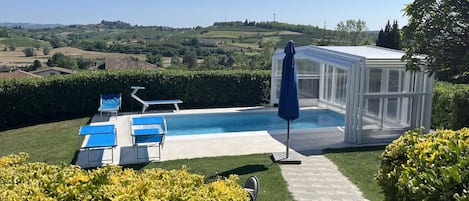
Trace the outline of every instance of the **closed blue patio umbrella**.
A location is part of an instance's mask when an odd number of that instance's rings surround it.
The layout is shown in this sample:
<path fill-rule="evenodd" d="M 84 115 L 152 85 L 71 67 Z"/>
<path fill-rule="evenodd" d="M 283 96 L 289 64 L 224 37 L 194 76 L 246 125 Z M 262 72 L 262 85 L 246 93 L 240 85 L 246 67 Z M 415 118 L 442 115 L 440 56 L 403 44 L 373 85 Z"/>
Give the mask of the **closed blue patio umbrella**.
<path fill-rule="evenodd" d="M 278 116 L 282 118 L 288 122 L 287 132 L 286 151 L 286 158 L 289 158 L 289 149 L 290 127 L 290 121 L 297 119 L 299 116 L 299 105 L 297 84 L 296 73 L 296 67 L 294 59 L 295 50 L 293 42 L 290 40 L 285 48 L 285 56 L 283 60 L 282 73 L 282 78 L 280 88 L 280 94 L 278 108 Z"/>

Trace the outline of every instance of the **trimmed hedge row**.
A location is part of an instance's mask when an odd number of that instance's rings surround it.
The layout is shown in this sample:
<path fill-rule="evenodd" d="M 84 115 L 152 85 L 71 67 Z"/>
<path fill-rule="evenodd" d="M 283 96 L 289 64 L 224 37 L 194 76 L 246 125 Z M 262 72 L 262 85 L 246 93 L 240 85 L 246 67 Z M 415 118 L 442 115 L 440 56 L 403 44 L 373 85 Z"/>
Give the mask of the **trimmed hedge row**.
<path fill-rule="evenodd" d="M 65 76 L 55 76 L 39 79 L 4 80 L 0 82 L 0 128 L 15 126 L 23 124 L 89 115 L 98 111 L 100 94 L 113 93 L 122 93 L 122 111 L 140 110 L 141 105 L 130 97 L 131 86 L 143 86 L 147 89 L 139 91 L 137 95 L 145 100 L 166 99 L 180 99 L 185 102 L 179 106 L 183 108 L 253 106 L 268 103 L 270 93 L 270 71 L 145 71 L 141 70 L 133 71 L 106 71 L 86 72 Z"/>
<path fill-rule="evenodd" d="M 139 172 L 132 169 L 124 169 L 118 166 L 107 166 L 86 171 L 75 165 L 51 165 L 44 163 L 24 163 L 28 156 L 25 152 L 18 155 L 12 155 L 0 157 L 0 200 L 160 200 L 164 201 L 183 200 L 230 200 L 249 201 L 248 193 L 237 183 L 238 175 L 231 175 L 225 179 L 219 179 L 210 183 L 205 183 L 203 175 L 189 173 L 185 166 L 178 170 L 149 169 Z"/>
<path fill-rule="evenodd" d="M 469 84 L 453 84 L 445 82 L 436 82 L 434 88 L 433 93 L 432 116 L 432 128 L 441 128 L 457 130 L 463 127 L 469 127 Z"/>
<path fill-rule="evenodd" d="M 419 130 L 409 131 L 391 144 L 387 146 L 381 157 L 381 167 L 376 178 L 384 193 L 386 200 L 392 201 L 397 200 L 421 201 L 424 200 L 451 200 L 464 201 L 469 200 L 469 128 L 465 128 L 456 131 L 450 130 L 437 130 L 437 132 L 432 134 L 422 134 Z"/>

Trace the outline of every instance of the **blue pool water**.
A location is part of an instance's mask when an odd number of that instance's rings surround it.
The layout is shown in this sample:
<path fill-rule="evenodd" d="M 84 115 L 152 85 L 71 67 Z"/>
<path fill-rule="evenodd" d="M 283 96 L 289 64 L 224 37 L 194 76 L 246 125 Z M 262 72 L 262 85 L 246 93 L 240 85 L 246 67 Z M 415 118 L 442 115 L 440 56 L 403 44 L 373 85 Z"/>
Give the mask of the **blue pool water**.
<path fill-rule="evenodd" d="M 279 117 L 278 117 L 276 109 L 275 111 L 249 111 L 241 112 L 221 113 L 199 114 L 185 114 L 169 115 L 165 116 L 167 122 L 168 136 L 202 134 L 222 133 L 229 132 L 257 131 L 264 130 L 283 130 L 287 129 L 287 122 Z M 308 110 L 300 110 L 300 117 L 290 123 L 290 129 L 310 128 L 329 127 L 344 126 L 344 115 L 327 109 L 312 109 Z"/>

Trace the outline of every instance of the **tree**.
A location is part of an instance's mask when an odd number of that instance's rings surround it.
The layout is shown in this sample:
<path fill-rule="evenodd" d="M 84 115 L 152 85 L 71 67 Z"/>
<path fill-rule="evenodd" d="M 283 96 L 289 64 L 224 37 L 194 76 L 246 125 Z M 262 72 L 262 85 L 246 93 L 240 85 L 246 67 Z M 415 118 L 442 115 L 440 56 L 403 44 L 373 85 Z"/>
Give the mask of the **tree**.
<path fill-rule="evenodd" d="M 9 37 L 8 33 L 6 29 L 2 29 L 1 31 L 0 29 L 0 37 L 5 37 L 5 38 Z"/>
<path fill-rule="evenodd" d="M 347 20 L 345 23 L 341 21 L 337 24 L 336 29 L 337 37 L 339 44 L 344 45 L 358 45 L 362 44 L 367 35 L 365 31 L 367 30 L 366 23 L 366 22 L 359 19 L 360 20 Z"/>
<path fill-rule="evenodd" d="M 35 51 L 33 47 L 29 47 L 24 49 L 23 50 L 24 55 L 25 53 L 25 57 L 31 57 L 36 55 Z"/>
<path fill-rule="evenodd" d="M 197 67 L 197 55 L 192 49 L 191 51 L 187 51 L 185 55 L 183 57 L 183 64 L 187 65 L 187 66 L 189 69 Z"/>
<path fill-rule="evenodd" d="M 39 50 L 41 46 L 40 43 L 36 42 L 34 44 L 34 48 L 37 50 Z"/>
<path fill-rule="evenodd" d="M 50 52 L 50 48 L 46 46 L 47 47 L 43 47 L 43 53 L 44 55 L 48 55 Z"/>
<path fill-rule="evenodd" d="M 407 70 L 420 71 L 420 64 L 427 64 L 430 75 L 434 73 L 438 79 L 443 80 L 461 83 L 469 83 L 469 5 L 466 0 L 416 0 L 406 6 L 404 10 L 406 15 L 409 19 L 407 26 L 403 27 L 403 44 L 406 50 L 406 54 L 402 57 L 407 63 Z M 422 60 L 418 55 L 426 55 L 426 59 Z"/>
<path fill-rule="evenodd" d="M 154 55 L 150 53 L 147 53 L 146 56 L 146 62 L 153 64 L 156 64 L 161 61 L 162 57 L 160 54 Z"/>
<path fill-rule="evenodd" d="M 34 60 L 32 67 L 35 69 L 33 70 L 35 70 L 43 65 L 41 63 L 39 60 Z"/>
<path fill-rule="evenodd" d="M 58 66 L 71 69 L 75 69 L 78 68 L 76 61 L 74 58 L 63 54 L 64 53 L 55 53 L 52 57 L 52 58 L 48 60 L 47 65 L 51 66 Z"/>
<path fill-rule="evenodd" d="M 218 62 L 218 58 L 214 55 L 210 55 L 204 58 L 203 67 L 206 69 L 215 69 L 219 68 Z"/>
<path fill-rule="evenodd" d="M 400 49 L 401 47 L 401 37 L 399 27 L 396 19 L 395 22 L 394 20 L 392 27 L 391 26 L 390 21 L 388 20 L 386 25 L 384 31 L 381 29 L 378 35 L 378 40 L 377 38 L 376 44 L 377 46 L 395 49 Z"/>
<path fill-rule="evenodd" d="M 89 67 L 96 66 L 96 60 L 87 58 L 79 57 L 77 59 L 76 57 L 76 62 L 79 69 L 88 69 Z"/>
<path fill-rule="evenodd" d="M 274 43 L 272 40 L 262 41 L 263 52 L 262 50 L 262 69 L 271 69 L 272 61 L 272 57 L 274 50 Z"/>
<path fill-rule="evenodd" d="M 181 61 L 179 56 L 175 55 L 171 58 L 171 65 L 177 65 L 181 64 Z"/>
<path fill-rule="evenodd" d="M 10 51 L 15 51 L 16 49 L 16 43 L 11 43 L 9 46 Z"/>
<path fill-rule="evenodd" d="M 400 30 L 396 19 L 393 23 L 392 28 L 390 34 L 390 40 L 389 38 L 390 45 L 389 47 L 393 49 L 397 49 L 397 50 L 401 49 L 401 37 Z"/>
<path fill-rule="evenodd" d="M 189 43 L 193 46 L 198 46 L 200 42 L 198 38 L 194 37 L 190 40 L 192 41 Z"/>

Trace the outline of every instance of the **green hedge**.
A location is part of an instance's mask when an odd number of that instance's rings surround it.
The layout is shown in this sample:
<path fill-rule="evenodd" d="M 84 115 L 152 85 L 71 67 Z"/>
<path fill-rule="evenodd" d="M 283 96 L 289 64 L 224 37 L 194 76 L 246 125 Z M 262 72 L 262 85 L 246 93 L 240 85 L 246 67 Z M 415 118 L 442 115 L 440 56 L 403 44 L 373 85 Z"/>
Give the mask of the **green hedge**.
<path fill-rule="evenodd" d="M 448 130 L 437 130 L 436 133 L 423 135 L 419 130 L 413 131 L 409 131 L 391 144 L 387 146 L 381 157 L 381 167 L 376 178 L 384 193 L 386 200 L 392 201 L 397 200 L 419 201 L 426 200 L 459 200 L 457 201 L 469 200 L 469 128 L 465 128 L 456 131 Z"/>
<path fill-rule="evenodd" d="M 147 88 L 138 92 L 139 97 L 145 100 L 166 99 L 181 99 L 184 103 L 179 106 L 183 108 L 222 107 L 253 106 L 268 103 L 270 92 L 270 71 L 144 71 L 108 71 L 82 72 L 74 75 L 62 76 L 55 76 L 39 79 L 35 78 L 15 80 L 6 80 L 0 81 L 0 128 L 16 126 L 23 124 L 88 115 L 95 113 L 99 105 L 99 95 L 109 93 L 123 93 L 122 111 L 140 110 L 141 105 L 130 97 L 131 86 L 143 86 Z"/>
<path fill-rule="evenodd" d="M 454 84 L 443 82 L 436 82 L 434 88 L 433 96 L 432 115 L 432 127 L 437 128 L 454 129 L 454 130 L 469 126 L 469 85 L 465 84 Z"/>

